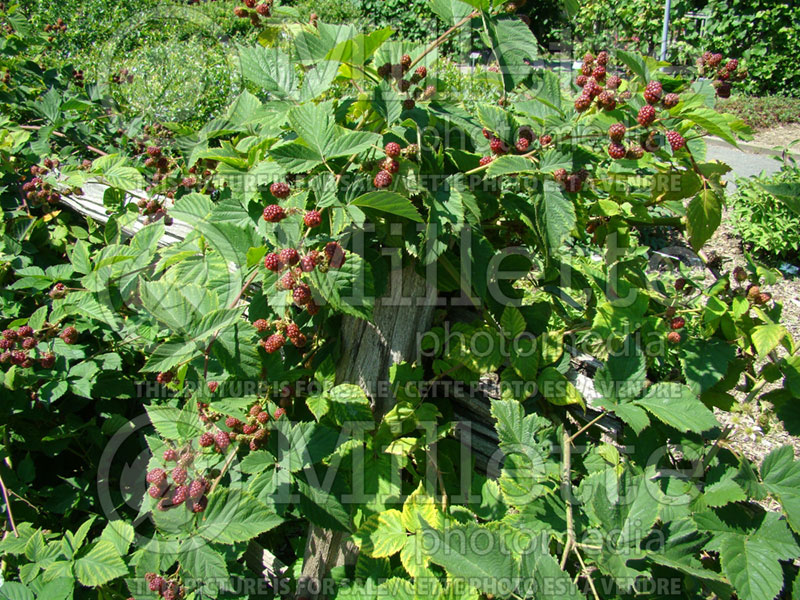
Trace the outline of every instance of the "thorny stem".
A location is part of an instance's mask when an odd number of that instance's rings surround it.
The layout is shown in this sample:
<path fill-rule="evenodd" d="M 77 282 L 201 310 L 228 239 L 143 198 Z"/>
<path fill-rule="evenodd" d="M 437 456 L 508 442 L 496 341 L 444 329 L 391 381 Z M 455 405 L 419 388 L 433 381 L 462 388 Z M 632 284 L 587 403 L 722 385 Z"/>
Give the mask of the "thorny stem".
<path fill-rule="evenodd" d="M 572 443 L 575 439 L 594 425 L 607 415 L 607 411 L 604 411 L 585 425 L 579 429 L 576 433 L 569 437 L 569 442 Z"/>
<path fill-rule="evenodd" d="M 438 38 L 431 43 L 420 56 L 417 57 L 410 65 L 409 70 L 413 69 L 421 60 L 445 41 L 453 33 L 473 18 L 478 15 L 477 9 L 465 17 L 446 31 Z"/>
<path fill-rule="evenodd" d="M 237 454 L 237 448 L 235 444 L 231 446 L 231 450 L 227 457 L 225 462 L 219 474 L 212 484 L 212 485 L 208 493 L 209 497 L 214 491 L 229 468 Z"/>
<path fill-rule="evenodd" d="M 6 509 L 9 519 L 11 527 L 15 537 L 19 538 L 19 534 L 17 530 L 12 511 L 9 498 L 8 491 L 5 485 L 1 474 L 0 477 L 0 488 L 2 488 L 2 493 L 5 501 Z"/>
<path fill-rule="evenodd" d="M 581 566 L 582 573 L 589 584 L 591 590 L 595 599 L 596 600 L 600 600 L 600 597 L 596 589 L 593 581 L 589 572 L 577 547 L 573 548 L 576 556 Z"/>
<path fill-rule="evenodd" d="M 562 494 L 565 496 L 567 537 L 561 559 L 560 564 L 562 571 L 565 566 L 570 552 L 575 544 L 575 535 L 572 504 L 571 471 L 571 448 L 572 444 L 570 435 L 565 425 L 562 425 Z"/>
<path fill-rule="evenodd" d="M 84 146 L 89 150 L 101 156 L 106 156 L 109 154 L 101 150 L 90 145 Z M 43 126 L 29 125 L 20 125 L 21 129 L 36 131 L 40 130 Z M 67 135 L 57 131 L 53 131 L 52 134 L 65 139 L 69 139 Z"/>

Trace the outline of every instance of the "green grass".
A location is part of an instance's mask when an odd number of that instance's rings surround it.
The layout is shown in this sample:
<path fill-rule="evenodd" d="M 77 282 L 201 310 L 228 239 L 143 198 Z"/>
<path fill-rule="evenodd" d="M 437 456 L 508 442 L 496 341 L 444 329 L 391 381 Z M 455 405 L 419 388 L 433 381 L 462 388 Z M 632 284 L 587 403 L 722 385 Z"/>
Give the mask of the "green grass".
<path fill-rule="evenodd" d="M 800 99 L 780 96 L 765 96 L 761 97 L 741 96 L 736 96 L 729 99 L 720 101 L 717 106 L 718 110 L 735 114 L 748 124 L 753 129 L 764 129 L 781 125 L 795 123 L 800 123 Z"/>

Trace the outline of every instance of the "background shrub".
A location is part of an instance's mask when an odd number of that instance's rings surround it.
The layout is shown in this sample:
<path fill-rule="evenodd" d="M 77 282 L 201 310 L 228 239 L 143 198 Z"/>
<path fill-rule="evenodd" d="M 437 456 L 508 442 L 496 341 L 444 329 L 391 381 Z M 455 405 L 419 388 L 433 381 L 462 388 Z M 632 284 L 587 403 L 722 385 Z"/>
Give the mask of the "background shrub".
<path fill-rule="evenodd" d="M 743 120 L 752 128 L 766 128 L 781 125 L 800 122 L 800 99 L 782 96 L 744 96 L 740 95 L 719 102 L 718 107 L 720 111 L 732 113 Z"/>

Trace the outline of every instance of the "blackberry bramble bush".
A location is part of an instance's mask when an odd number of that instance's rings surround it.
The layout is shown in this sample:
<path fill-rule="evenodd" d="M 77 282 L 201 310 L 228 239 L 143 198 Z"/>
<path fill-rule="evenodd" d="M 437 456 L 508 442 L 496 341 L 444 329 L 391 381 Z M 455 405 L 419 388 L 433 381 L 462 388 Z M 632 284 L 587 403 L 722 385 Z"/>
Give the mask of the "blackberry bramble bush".
<path fill-rule="evenodd" d="M 103 89 L 43 74 L 24 61 L 11 75 L 28 83 L 3 99 L 14 118 L 0 122 L 3 186 L 3 343 L 11 354 L 2 367 L 5 462 L 0 467 L 8 525 L 0 550 L 5 555 L 2 592 L 24 597 L 195 598 L 326 597 L 523 598 L 735 597 L 758 600 L 796 594 L 798 464 L 790 447 L 775 449 L 758 465 L 737 451 L 716 416 L 733 408 L 738 393 L 769 403 L 793 433 L 800 371 L 795 342 L 781 322 L 781 304 L 761 290 L 774 275 L 754 262 L 733 274 L 678 265 L 670 272 L 640 239 L 647 227 L 670 226 L 685 242 L 674 254 L 699 251 L 720 223 L 728 166 L 705 159 L 705 133 L 735 141 L 747 133 L 741 122 L 715 111 L 702 83 L 665 76 L 654 61 L 622 52 L 585 57 L 586 80 L 563 89 L 556 74 L 531 67 L 537 46 L 526 24 L 484 1 L 430 5 L 454 29 L 479 26 L 496 59 L 497 99 L 466 103 L 436 79 L 438 41 L 427 46 L 392 39 L 389 29 L 363 33 L 324 24 L 286 27 L 290 45 L 242 48 L 241 68 L 253 91 L 240 94 L 226 114 L 196 132 L 154 123 L 138 140 L 123 139 L 94 118 Z M 85 208 L 95 192 L 107 214 L 83 221 L 67 207 Z M 34 205 L 25 195 L 46 185 L 60 197 Z M 266 30 L 257 2 L 238 8 Z M 160 203 L 144 216 L 135 204 Z M 13 32 L 5 53 L 22 42 Z"/>

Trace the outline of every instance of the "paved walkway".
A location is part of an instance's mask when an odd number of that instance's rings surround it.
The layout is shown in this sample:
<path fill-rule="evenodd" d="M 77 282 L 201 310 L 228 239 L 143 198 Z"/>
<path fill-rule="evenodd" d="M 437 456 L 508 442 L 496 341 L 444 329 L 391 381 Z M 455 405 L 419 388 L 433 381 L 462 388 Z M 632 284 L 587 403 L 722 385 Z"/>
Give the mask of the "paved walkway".
<path fill-rule="evenodd" d="M 764 171 L 770 174 L 777 172 L 780 168 L 781 162 L 771 155 L 746 152 L 723 143 L 712 142 L 708 144 L 707 159 L 718 160 L 727 164 L 732 167 L 732 172 L 725 176 L 723 180 L 734 182 L 735 177 L 748 177 L 757 175 Z"/>

